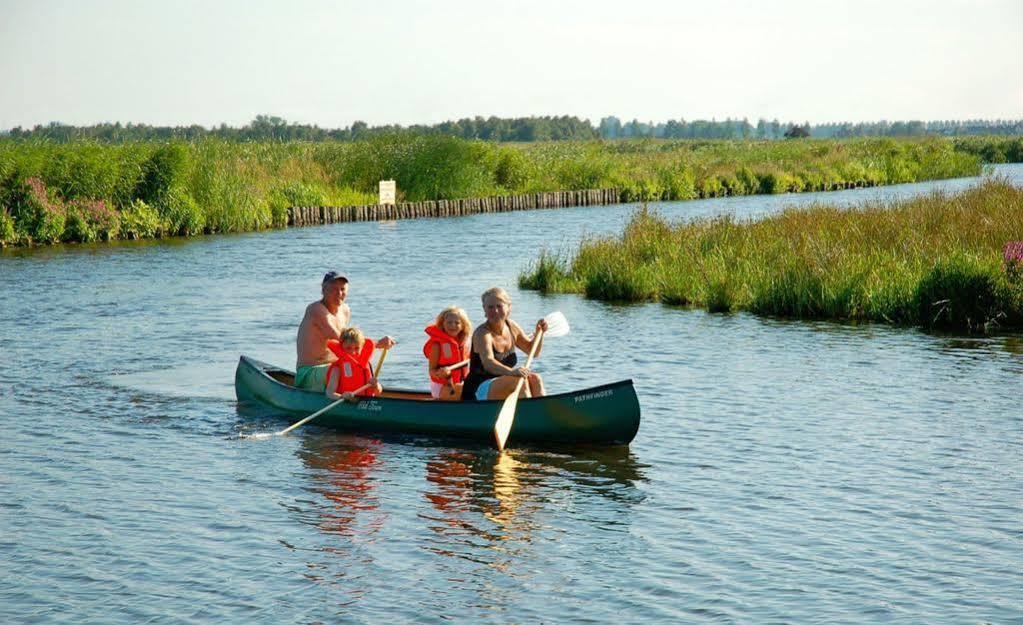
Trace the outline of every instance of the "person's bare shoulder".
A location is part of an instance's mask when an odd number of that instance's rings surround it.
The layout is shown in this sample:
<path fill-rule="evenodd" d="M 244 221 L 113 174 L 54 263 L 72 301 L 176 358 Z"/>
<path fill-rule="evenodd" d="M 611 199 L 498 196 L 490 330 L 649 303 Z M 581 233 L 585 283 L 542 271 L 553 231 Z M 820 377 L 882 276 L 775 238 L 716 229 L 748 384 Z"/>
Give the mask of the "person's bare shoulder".
<path fill-rule="evenodd" d="M 518 336 L 527 336 L 520 325 L 514 320 L 508 319 L 508 324 L 514 334 L 513 340 L 517 340 Z"/>
<path fill-rule="evenodd" d="M 324 318 L 327 316 L 328 312 L 325 306 L 319 301 L 314 301 L 307 306 L 305 310 L 304 316 L 309 319 Z"/>
<path fill-rule="evenodd" d="M 485 324 L 481 324 L 475 328 L 471 336 L 471 344 L 482 348 L 487 342 L 491 338 Z"/>

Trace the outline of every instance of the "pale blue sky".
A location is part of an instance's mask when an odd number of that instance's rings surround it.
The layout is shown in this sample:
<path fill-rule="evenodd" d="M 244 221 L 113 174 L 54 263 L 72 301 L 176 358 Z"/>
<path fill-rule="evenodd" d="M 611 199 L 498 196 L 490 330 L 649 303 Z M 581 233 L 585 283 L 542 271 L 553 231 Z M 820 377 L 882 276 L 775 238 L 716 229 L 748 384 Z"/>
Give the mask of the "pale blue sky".
<path fill-rule="evenodd" d="M 577 115 L 595 122 L 605 115 L 652 120 L 742 117 L 818 122 L 911 119 L 1023 118 L 1023 4 L 1020 0 L 807 2 L 669 1 L 418 1 L 334 2 L 310 0 L 244 1 L 0 0 L 0 129 L 58 121 L 79 124 L 114 121 L 160 124 L 243 124 L 262 112 L 326 127 L 344 127 L 359 119 L 372 125 L 428 123 L 469 116 Z"/>

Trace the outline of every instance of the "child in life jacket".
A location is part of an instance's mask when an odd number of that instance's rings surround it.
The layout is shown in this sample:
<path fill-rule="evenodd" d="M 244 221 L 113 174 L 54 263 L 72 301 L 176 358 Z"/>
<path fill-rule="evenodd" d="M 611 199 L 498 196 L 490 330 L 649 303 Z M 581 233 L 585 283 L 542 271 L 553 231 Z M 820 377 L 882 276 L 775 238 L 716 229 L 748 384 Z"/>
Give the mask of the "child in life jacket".
<path fill-rule="evenodd" d="M 374 376 L 370 362 L 374 349 L 373 341 L 365 337 L 359 329 L 350 327 L 342 331 L 339 340 L 327 340 L 327 346 L 338 358 L 327 370 L 325 396 L 334 400 L 343 398 L 353 402 L 356 396 L 363 397 L 376 396 L 382 392 L 382 387 Z"/>
<path fill-rule="evenodd" d="M 456 401 L 460 399 L 463 380 L 468 371 L 469 337 L 472 331 L 471 323 L 465 311 L 459 307 L 451 306 L 441 311 L 434 323 L 426 327 L 425 331 L 429 336 L 423 348 L 424 355 L 428 358 L 431 395 L 436 399 L 448 401 Z"/>

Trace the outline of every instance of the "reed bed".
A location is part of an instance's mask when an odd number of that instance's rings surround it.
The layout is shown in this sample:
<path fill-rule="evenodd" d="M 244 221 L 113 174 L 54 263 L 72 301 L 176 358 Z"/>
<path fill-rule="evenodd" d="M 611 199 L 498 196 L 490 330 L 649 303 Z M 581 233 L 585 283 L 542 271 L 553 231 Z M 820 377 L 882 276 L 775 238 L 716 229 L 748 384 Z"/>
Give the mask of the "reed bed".
<path fill-rule="evenodd" d="M 285 226 L 289 206 L 349 206 L 375 203 L 378 180 L 396 179 L 400 201 L 421 201 L 602 188 L 619 188 L 621 201 L 674 200 L 731 195 L 816 191 L 972 175 L 980 173 L 982 144 L 970 143 L 968 151 L 958 149 L 953 141 L 941 138 L 898 140 L 887 138 L 836 140 L 766 141 L 648 140 L 502 144 L 400 132 L 356 142 L 229 142 L 212 138 L 190 142 L 105 144 L 87 141 L 60 143 L 37 140 L 0 139 L 0 246 L 243 231 Z"/>
<path fill-rule="evenodd" d="M 972 331 L 1023 326 L 1023 244 L 1013 242 L 1023 239 L 1023 190 L 1003 180 L 990 179 L 975 188 L 956 194 L 937 193 L 898 203 L 872 202 L 850 209 L 822 205 L 790 210 L 760 221 L 740 221 L 726 217 L 673 224 L 645 207 L 637 212 L 620 236 L 585 240 L 573 257 L 544 252 L 520 277 L 520 286 L 545 292 L 575 292 L 604 301 L 659 301 L 667 304 L 700 307 L 713 312 L 747 311 L 762 315 L 809 319 L 867 321 Z"/>

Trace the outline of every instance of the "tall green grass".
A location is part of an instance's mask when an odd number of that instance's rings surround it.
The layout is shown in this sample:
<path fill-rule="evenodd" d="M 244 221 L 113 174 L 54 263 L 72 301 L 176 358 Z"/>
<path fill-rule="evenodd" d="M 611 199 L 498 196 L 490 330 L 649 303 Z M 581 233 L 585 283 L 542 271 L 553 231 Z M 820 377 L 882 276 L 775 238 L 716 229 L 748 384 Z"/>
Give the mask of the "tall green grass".
<path fill-rule="evenodd" d="M 620 188 L 624 200 L 674 200 L 726 195 L 812 191 L 979 174 L 981 161 L 977 144 L 957 151 L 954 141 L 938 138 L 903 140 L 875 139 L 782 141 L 710 141 L 658 140 L 499 144 L 448 137 L 398 133 L 354 142 L 321 143 L 231 142 L 209 139 L 190 142 L 105 144 L 94 142 L 53 143 L 40 140 L 0 139 L 0 245 L 90 239 L 82 234 L 95 230 L 95 238 L 124 238 L 243 231 L 284 226 L 288 207 L 299 205 L 350 205 L 375 203 L 378 180 L 396 179 L 400 200 L 415 201 L 596 188 Z M 73 202 L 103 202 L 114 210 L 117 224 L 81 221 L 75 228 L 57 228 L 57 221 L 42 219 L 38 202 L 32 204 L 29 181 L 40 181 L 57 212 L 63 211 L 66 227 Z"/>
<path fill-rule="evenodd" d="M 872 202 L 850 210 L 823 205 L 787 211 L 760 221 L 737 221 L 728 217 L 673 224 L 646 208 L 638 210 L 620 236 L 585 240 L 572 259 L 544 252 L 520 277 L 520 286 L 548 292 L 577 292 L 599 300 L 649 301 L 703 307 L 711 311 L 747 310 L 758 314 L 809 319 L 864 320 L 960 330 L 1023 326 L 1023 273 L 1007 266 L 1002 252 L 1007 242 L 1023 239 L 1023 190 L 1000 180 L 989 180 L 977 187 L 954 195 L 940 193 L 897 203 Z"/>

